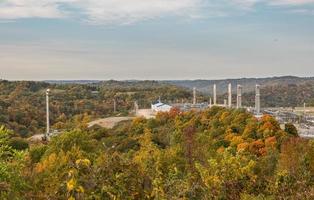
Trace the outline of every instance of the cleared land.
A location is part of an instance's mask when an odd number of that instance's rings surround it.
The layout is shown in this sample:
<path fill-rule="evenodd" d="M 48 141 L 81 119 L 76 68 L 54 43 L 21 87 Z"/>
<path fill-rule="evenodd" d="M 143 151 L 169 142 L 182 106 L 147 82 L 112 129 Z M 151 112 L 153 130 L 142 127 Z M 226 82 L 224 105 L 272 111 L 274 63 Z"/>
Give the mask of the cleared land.
<path fill-rule="evenodd" d="M 95 125 L 98 125 L 105 128 L 110 128 L 108 129 L 112 128 L 120 122 L 125 121 L 131 120 L 135 118 L 133 117 L 110 117 L 108 118 L 100 119 L 93 121 L 89 123 L 88 122 L 88 127 L 91 127 Z"/>

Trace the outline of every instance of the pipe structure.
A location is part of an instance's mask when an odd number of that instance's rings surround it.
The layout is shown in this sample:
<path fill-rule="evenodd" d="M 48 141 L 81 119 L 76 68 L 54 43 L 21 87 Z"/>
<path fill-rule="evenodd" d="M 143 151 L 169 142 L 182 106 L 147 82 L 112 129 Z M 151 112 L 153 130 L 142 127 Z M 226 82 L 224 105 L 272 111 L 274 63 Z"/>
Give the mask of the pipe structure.
<path fill-rule="evenodd" d="M 256 85 L 256 89 L 255 104 L 255 110 L 257 114 L 260 114 L 260 85 Z"/>
<path fill-rule="evenodd" d="M 241 108 L 242 106 L 242 86 L 241 85 L 237 85 L 237 108 Z"/>
<path fill-rule="evenodd" d="M 196 88 L 194 86 L 193 91 L 193 105 L 197 104 L 196 103 Z"/>
<path fill-rule="evenodd" d="M 228 85 L 228 107 L 231 108 L 232 106 L 232 86 L 230 82 Z"/>
<path fill-rule="evenodd" d="M 216 88 L 216 84 L 214 84 L 213 87 L 213 104 L 216 105 L 217 103 L 217 99 Z"/>
<path fill-rule="evenodd" d="M 47 89 L 46 92 L 46 131 L 45 138 L 49 138 L 48 137 L 50 133 L 50 123 L 49 108 L 49 97 L 50 89 Z"/>

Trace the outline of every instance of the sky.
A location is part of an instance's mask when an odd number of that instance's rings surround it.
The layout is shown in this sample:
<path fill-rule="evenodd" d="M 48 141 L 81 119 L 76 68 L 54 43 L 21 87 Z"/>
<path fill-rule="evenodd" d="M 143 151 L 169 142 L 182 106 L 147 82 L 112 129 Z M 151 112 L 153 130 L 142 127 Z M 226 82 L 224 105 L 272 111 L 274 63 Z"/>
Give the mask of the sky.
<path fill-rule="evenodd" d="M 0 79 L 17 80 L 71 80 L 76 79 L 101 80 L 114 79 L 121 80 L 140 79 L 144 80 L 151 79 L 165 80 L 174 79 L 213 79 L 280 76 L 286 75 L 305 76 L 314 76 L 314 0 L 0 0 Z"/>

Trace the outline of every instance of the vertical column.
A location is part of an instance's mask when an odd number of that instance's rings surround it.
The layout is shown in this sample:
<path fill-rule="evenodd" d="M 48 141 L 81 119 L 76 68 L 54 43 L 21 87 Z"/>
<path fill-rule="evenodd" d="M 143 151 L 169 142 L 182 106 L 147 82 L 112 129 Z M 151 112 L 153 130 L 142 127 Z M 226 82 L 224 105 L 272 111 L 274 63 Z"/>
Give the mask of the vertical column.
<path fill-rule="evenodd" d="M 256 85 L 256 90 L 255 105 L 255 110 L 258 115 L 260 112 L 260 85 Z"/>
<path fill-rule="evenodd" d="M 137 115 L 138 111 L 139 108 L 138 103 L 136 100 L 134 103 L 134 107 L 135 115 Z"/>
<path fill-rule="evenodd" d="M 46 92 L 46 133 L 45 138 L 47 139 L 50 133 L 50 123 L 49 108 L 49 95 L 50 89 L 47 89 Z"/>
<path fill-rule="evenodd" d="M 232 86 L 230 82 L 228 85 L 228 107 L 231 108 L 232 106 Z"/>
<path fill-rule="evenodd" d="M 194 86 L 193 91 L 193 105 L 197 104 L 196 103 L 196 88 Z"/>
<path fill-rule="evenodd" d="M 211 109 L 212 105 L 212 98 L 210 98 L 209 102 L 209 106 Z"/>
<path fill-rule="evenodd" d="M 113 112 L 116 113 L 116 107 L 117 105 L 115 97 L 113 100 L 113 110 L 114 108 Z"/>
<path fill-rule="evenodd" d="M 214 84 L 213 87 L 213 104 L 216 105 L 217 103 L 216 89 L 216 84 Z"/>
<path fill-rule="evenodd" d="M 237 85 L 237 108 L 241 108 L 242 106 L 242 86 L 241 85 Z"/>

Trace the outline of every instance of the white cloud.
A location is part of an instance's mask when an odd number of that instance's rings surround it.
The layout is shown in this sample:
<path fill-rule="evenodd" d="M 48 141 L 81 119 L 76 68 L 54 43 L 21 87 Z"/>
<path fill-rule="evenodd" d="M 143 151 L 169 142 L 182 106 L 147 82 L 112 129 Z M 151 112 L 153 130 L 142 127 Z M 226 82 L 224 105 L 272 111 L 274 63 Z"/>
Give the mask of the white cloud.
<path fill-rule="evenodd" d="M 9 19 L 30 18 L 36 17 L 45 18 L 58 18 L 63 17 L 63 14 L 59 7 L 59 1 L 39 0 L 5 0 L 2 2 L 0 2 L 0 19 Z"/>
<path fill-rule="evenodd" d="M 275 5 L 302 5 L 312 3 L 314 3 L 314 0 L 270 0 L 270 4 Z"/>
<path fill-rule="evenodd" d="M 194 11 L 201 7 L 202 0 L 5 0 L 4 2 L 0 2 L 0 19 L 38 18 L 57 18 L 69 16 L 71 15 L 76 16 L 76 15 L 83 16 L 89 21 L 95 23 L 131 23 L 137 21 L 159 17 L 165 15 L 188 15 L 193 14 Z"/>
<path fill-rule="evenodd" d="M 76 2 L 76 6 L 84 10 L 84 13 L 87 17 L 89 21 L 97 23 L 109 23 L 113 22 L 126 23 L 131 23 L 137 21 L 159 17 L 165 15 L 189 15 L 199 8 L 201 7 L 202 0 L 81 0 Z"/>
<path fill-rule="evenodd" d="M 85 21 L 97 24 L 106 24 L 111 23 L 126 24 L 170 15 L 175 16 L 186 16 L 192 18 L 202 18 L 203 16 L 211 16 L 217 14 L 217 16 L 225 16 L 229 9 L 252 9 L 256 4 L 261 3 L 268 5 L 301 5 L 310 3 L 314 3 L 314 0 L 217 0 L 134 0 L 2 0 L 0 3 L 0 20 L 11 20 L 23 18 L 54 18 L 75 17 Z"/>

